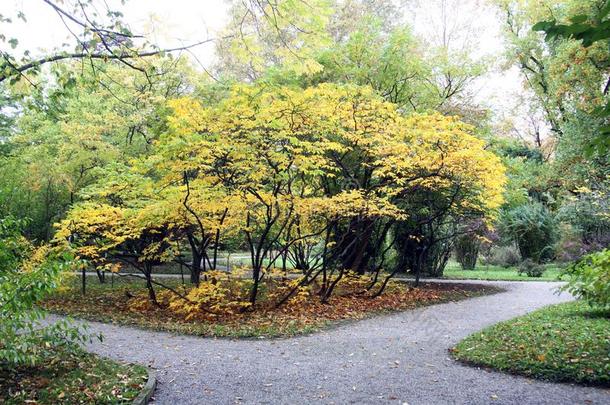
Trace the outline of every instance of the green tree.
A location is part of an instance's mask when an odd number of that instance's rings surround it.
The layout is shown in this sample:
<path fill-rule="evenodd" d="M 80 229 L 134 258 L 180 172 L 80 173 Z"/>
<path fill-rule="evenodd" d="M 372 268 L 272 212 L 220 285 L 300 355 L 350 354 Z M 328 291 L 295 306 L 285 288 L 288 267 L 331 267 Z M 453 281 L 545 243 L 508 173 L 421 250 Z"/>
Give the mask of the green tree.
<path fill-rule="evenodd" d="M 79 76 L 71 76 L 70 65 L 56 65 L 48 82 L 28 91 L 29 95 L 20 102 L 18 115 L 14 116 L 15 124 L 5 142 L 11 151 L 9 156 L 0 160 L 6 176 L 0 188 L 0 205 L 17 217 L 31 217 L 27 232 L 31 237 L 41 240 L 49 240 L 53 234 L 52 224 L 62 218 L 68 206 L 81 199 L 80 190 L 97 180 L 101 174 L 100 169 L 111 163 L 125 162 L 134 157 L 148 154 L 154 141 L 160 132 L 164 130 L 167 98 L 179 96 L 189 90 L 190 79 L 197 76 L 183 60 L 157 58 L 148 60 L 155 68 L 156 74 L 147 79 L 138 72 L 115 63 L 94 63 L 85 68 Z"/>
<path fill-rule="evenodd" d="M 175 51 L 182 51 L 211 41 L 208 39 L 192 44 L 171 49 L 161 49 L 144 36 L 132 32 L 121 11 L 109 7 L 107 1 L 85 0 L 72 3 L 54 0 L 43 0 L 41 6 L 46 6 L 56 14 L 58 19 L 65 27 L 66 33 L 70 35 L 71 41 L 57 46 L 41 54 L 37 50 L 29 49 L 17 50 L 20 43 L 17 37 L 0 34 L 0 42 L 11 47 L 10 51 L 6 46 L 0 53 L 0 83 L 5 82 L 16 83 L 21 80 L 35 87 L 37 86 L 35 76 L 41 72 L 42 66 L 68 60 L 86 60 L 91 63 L 113 61 L 141 73 L 148 78 L 154 72 L 143 58 L 161 55 Z M 20 20 L 27 23 L 27 17 L 19 7 L 10 15 L 0 15 L 0 25 L 12 24 Z"/>

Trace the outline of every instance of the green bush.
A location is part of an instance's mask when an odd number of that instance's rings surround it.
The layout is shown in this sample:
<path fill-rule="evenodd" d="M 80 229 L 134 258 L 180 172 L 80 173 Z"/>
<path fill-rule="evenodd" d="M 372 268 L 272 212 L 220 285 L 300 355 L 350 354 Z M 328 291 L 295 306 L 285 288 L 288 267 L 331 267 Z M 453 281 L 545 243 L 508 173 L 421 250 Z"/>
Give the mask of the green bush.
<path fill-rule="evenodd" d="M 585 300 L 593 307 L 605 310 L 610 312 L 610 248 L 605 250 L 585 256 L 580 260 L 567 268 L 561 273 L 569 276 L 569 282 L 561 289 L 569 292 L 575 296 Z"/>
<path fill-rule="evenodd" d="M 540 203 L 531 203 L 526 205 L 520 206 L 507 211 L 502 215 L 501 226 L 503 232 L 513 240 L 517 245 L 523 259 L 530 259 L 537 263 L 544 262 L 554 258 L 555 254 L 555 245 L 558 239 L 558 225 L 552 213 L 544 206 Z"/>
<path fill-rule="evenodd" d="M 457 238 L 455 244 L 455 253 L 457 262 L 460 263 L 463 270 L 474 270 L 476 265 L 480 246 L 480 242 L 476 235 L 466 234 Z"/>
<path fill-rule="evenodd" d="M 518 273 L 521 274 L 525 273 L 529 277 L 535 277 L 537 278 L 542 276 L 545 270 L 543 266 L 537 263 L 530 259 L 526 259 L 519 265 L 518 269 Z"/>
<path fill-rule="evenodd" d="M 567 197 L 558 211 L 558 219 L 572 226 L 572 230 L 575 235 L 565 235 L 572 237 L 573 244 L 578 240 L 580 249 L 583 253 L 573 259 L 580 259 L 584 254 L 596 252 L 610 245 L 610 216 L 607 215 L 610 210 L 610 185 L 601 185 L 599 190 L 591 190 L 584 188 L 578 189 L 578 195 Z"/>
<path fill-rule="evenodd" d="M 26 224 L 26 221 L 13 219 L 12 217 L 0 218 L 0 276 L 9 273 L 19 266 L 22 261 L 27 257 L 31 248 L 26 239 L 21 236 L 20 231 Z"/>
<path fill-rule="evenodd" d="M 483 262 L 486 264 L 504 267 L 505 268 L 512 267 L 518 265 L 521 261 L 521 257 L 519 251 L 513 246 L 495 246 L 490 249 Z"/>

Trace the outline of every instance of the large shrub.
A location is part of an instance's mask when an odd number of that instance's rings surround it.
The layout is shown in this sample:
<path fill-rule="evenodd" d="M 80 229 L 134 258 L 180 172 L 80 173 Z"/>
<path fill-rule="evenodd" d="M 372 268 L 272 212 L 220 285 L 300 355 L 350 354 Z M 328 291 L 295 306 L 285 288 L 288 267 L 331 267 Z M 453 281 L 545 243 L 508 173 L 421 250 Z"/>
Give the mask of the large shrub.
<path fill-rule="evenodd" d="M 560 253 L 566 259 L 576 260 L 588 253 L 599 251 L 610 244 L 610 209 L 610 196 L 607 185 L 600 185 L 598 190 L 593 191 L 584 187 L 579 188 L 574 191 L 576 195 L 570 197 L 565 200 L 558 212 L 558 219 L 568 225 L 562 234 L 561 248 Z"/>
<path fill-rule="evenodd" d="M 563 222 L 560 227 L 560 239 L 557 245 L 557 254 L 555 259 L 557 262 L 570 263 L 577 261 L 583 256 L 590 252 L 589 247 L 582 240 L 577 229 L 573 225 Z"/>
<path fill-rule="evenodd" d="M 504 267 L 506 268 L 511 267 L 518 265 L 521 261 L 521 257 L 519 252 L 517 248 L 511 244 L 507 246 L 492 246 L 489 250 L 484 257 L 483 263 L 487 265 L 492 265 Z"/>
<path fill-rule="evenodd" d="M 475 268 L 481 247 L 482 235 L 491 232 L 480 218 L 469 222 L 461 227 L 461 233 L 455 238 L 455 258 L 464 270 L 472 270 Z"/>
<path fill-rule="evenodd" d="M 539 203 L 531 203 L 529 204 L 517 207 L 504 212 L 502 216 L 502 226 L 503 232 L 515 242 L 523 259 L 532 259 L 534 262 L 539 263 L 553 259 L 555 255 L 555 244 L 558 239 L 558 225 L 553 215 L 546 207 Z"/>
<path fill-rule="evenodd" d="M 584 299 L 592 306 L 610 311 L 610 248 L 605 250 L 585 256 L 580 260 L 571 266 L 567 267 L 562 273 L 570 277 L 569 281 L 562 289 L 569 292 L 575 296 Z"/>
<path fill-rule="evenodd" d="M 475 268 L 478 256 L 480 244 L 479 239 L 475 235 L 467 234 L 468 235 L 463 235 L 457 238 L 455 244 L 455 249 L 456 259 L 461 266 L 465 270 L 472 270 Z"/>

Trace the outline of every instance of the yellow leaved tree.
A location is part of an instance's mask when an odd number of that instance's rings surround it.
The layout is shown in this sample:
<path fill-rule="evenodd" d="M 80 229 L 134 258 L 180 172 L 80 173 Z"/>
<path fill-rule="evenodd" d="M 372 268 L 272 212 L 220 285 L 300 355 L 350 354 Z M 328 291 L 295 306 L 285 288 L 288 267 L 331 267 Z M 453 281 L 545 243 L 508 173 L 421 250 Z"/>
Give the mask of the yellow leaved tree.
<path fill-rule="evenodd" d="M 405 251 L 411 241 L 423 240 L 422 226 L 446 227 L 472 215 L 481 218 L 491 217 L 501 204 L 505 172 L 498 158 L 486 150 L 483 142 L 470 134 L 471 128 L 455 119 L 437 114 L 404 115 L 367 87 L 324 85 L 303 89 L 282 87 L 237 86 L 219 103 L 207 107 L 194 97 L 171 100 L 167 130 L 153 145 L 153 153 L 122 168 L 113 168 L 103 181 L 87 189 L 89 201 L 73 209 L 62 225 L 58 237 L 78 246 L 79 253 L 96 264 L 108 256 L 139 263 L 152 295 L 151 266 L 174 259 L 190 267 L 193 283 L 199 285 L 199 273 L 217 269 L 217 251 L 244 248 L 250 253 L 248 307 L 255 307 L 262 282 L 279 266 L 286 270 L 288 260 L 303 274 L 288 284 L 278 305 L 295 296 L 304 297 L 303 288 L 316 283 L 321 300 L 328 301 L 336 287 L 349 274 L 371 275 L 367 290 L 379 285 L 379 295 L 393 274 L 408 264 Z M 190 311 L 208 305 L 219 307 L 222 288 L 204 285 L 184 299 Z M 392 264 L 389 260 L 391 250 L 398 253 L 399 260 Z M 381 283 L 379 276 L 382 269 L 391 270 Z M 206 291 L 215 291 L 214 299 L 207 297 Z M 182 254 L 187 245 L 188 259 Z"/>

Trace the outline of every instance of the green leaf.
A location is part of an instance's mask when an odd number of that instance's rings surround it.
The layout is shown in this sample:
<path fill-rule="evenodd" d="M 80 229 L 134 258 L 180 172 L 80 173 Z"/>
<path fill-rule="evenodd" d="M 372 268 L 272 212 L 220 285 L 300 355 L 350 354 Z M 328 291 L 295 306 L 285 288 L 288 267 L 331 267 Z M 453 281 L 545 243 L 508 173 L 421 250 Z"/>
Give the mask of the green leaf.
<path fill-rule="evenodd" d="M 570 25 L 565 28 L 565 32 L 570 35 L 580 34 L 592 29 L 592 27 L 588 24 L 573 24 L 571 25 Z"/>
<path fill-rule="evenodd" d="M 599 14 L 599 18 L 601 19 L 607 16 L 610 12 L 610 0 L 606 0 L 606 1 Z"/>
<path fill-rule="evenodd" d="M 572 17 L 571 16 L 570 20 L 572 23 L 577 24 L 586 22 L 588 20 L 588 16 L 586 15 L 576 15 Z"/>
<path fill-rule="evenodd" d="M 535 31 L 548 31 L 548 30 L 556 25 L 556 21 L 540 21 L 532 26 L 532 30 Z"/>

